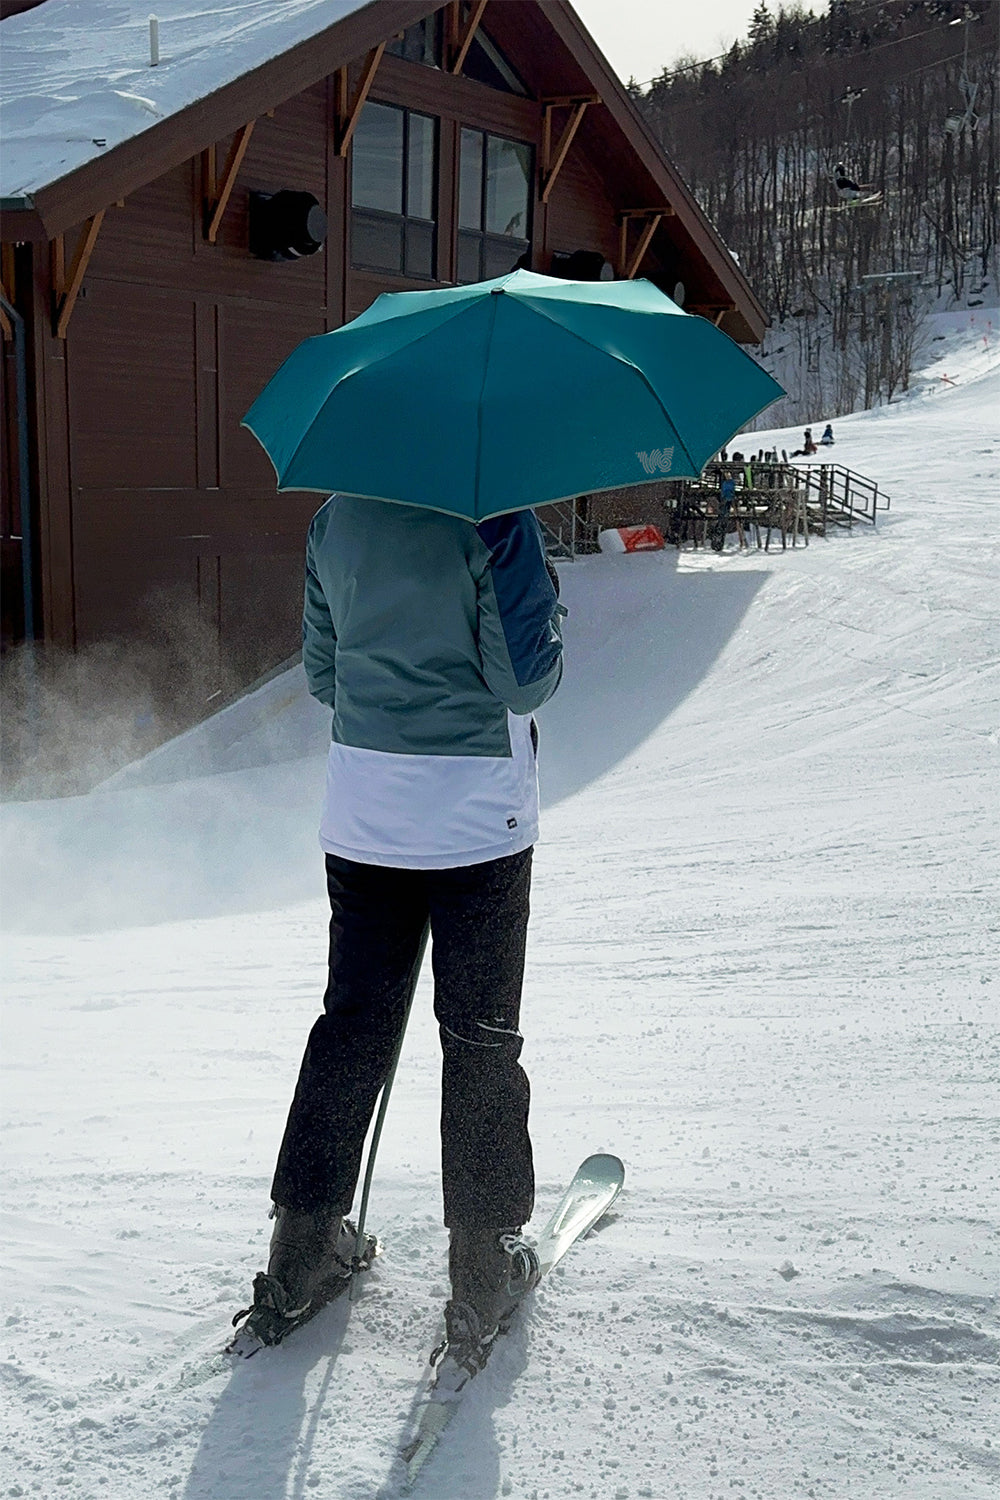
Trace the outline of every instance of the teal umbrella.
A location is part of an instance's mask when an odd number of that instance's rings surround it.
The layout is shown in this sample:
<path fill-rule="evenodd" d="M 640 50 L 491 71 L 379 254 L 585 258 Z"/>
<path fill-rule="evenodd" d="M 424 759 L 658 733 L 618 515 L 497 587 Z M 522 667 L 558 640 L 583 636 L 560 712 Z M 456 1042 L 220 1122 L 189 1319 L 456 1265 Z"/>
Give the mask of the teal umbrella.
<path fill-rule="evenodd" d="M 494 280 L 455 288 L 382 294 L 364 314 L 334 331 L 305 340 L 282 365 L 243 419 L 275 465 L 279 491 L 341 492 L 424 506 L 475 521 L 560 499 L 672 477 L 696 476 L 714 453 L 783 390 L 740 346 L 706 320 L 686 313 L 648 281 L 573 282 L 519 270 Z"/>

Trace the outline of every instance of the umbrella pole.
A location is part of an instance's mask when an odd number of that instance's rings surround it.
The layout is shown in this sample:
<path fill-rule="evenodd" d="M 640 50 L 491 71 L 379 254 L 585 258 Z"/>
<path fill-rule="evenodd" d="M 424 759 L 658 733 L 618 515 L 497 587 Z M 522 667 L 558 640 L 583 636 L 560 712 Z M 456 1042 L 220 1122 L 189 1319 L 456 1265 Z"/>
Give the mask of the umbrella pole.
<path fill-rule="evenodd" d="M 367 1161 L 357 1222 L 357 1234 L 350 1292 L 350 1300 L 355 1301 L 358 1278 L 365 1242 L 365 1224 L 377 1151 L 388 1107 L 389 1099 L 398 1066 L 429 934 L 429 926 L 424 929 L 414 967 L 408 1000 L 397 1044 L 381 1094 Z"/>

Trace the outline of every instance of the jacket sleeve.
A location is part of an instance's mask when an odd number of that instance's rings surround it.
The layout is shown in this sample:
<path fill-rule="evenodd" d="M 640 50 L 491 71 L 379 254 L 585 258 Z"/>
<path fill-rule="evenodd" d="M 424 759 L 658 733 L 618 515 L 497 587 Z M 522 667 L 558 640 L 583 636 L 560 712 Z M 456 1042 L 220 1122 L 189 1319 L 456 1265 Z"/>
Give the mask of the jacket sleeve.
<path fill-rule="evenodd" d="M 492 693 L 514 714 L 524 715 L 533 712 L 555 692 L 562 674 L 561 616 L 565 615 L 548 573 L 541 529 L 533 511 L 520 511 L 481 523 L 477 529 L 490 559 L 478 581 L 478 635 L 484 678 Z"/>
<path fill-rule="evenodd" d="M 328 604 L 315 568 L 314 551 L 315 519 L 309 530 L 306 548 L 304 601 L 302 634 L 303 640 L 303 663 L 310 693 L 329 708 L 334 707 L 336 635 Z"/>

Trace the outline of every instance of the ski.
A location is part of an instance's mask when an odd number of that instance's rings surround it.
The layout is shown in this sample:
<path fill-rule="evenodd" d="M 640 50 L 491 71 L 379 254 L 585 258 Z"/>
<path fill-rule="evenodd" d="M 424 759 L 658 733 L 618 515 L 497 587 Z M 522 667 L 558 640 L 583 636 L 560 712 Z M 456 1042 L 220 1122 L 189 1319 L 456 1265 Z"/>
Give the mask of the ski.
<path fill-rule="evenodd" d="M 580 1165 L 555 1210 L 543 1228 L 534 1244 L 542 1278 L 554 1268 L 573 1245 L 587 1233 L 611 1208 L 624 1185 L 624 1166 L 616 1156 L 595 1153 Z M 405 1471 L 404 1490 L 409 1491 L 452 1418 L 471 1377 L 462 1371 L 457 1380 L 443 1378 L 440 1372 L 428 1375 L 428 1388 L 412 1434 L 400 1452 Z M 507 1332 L 509 1321 L 498 1332 Z"/>
<path fill-rule="evenodd" d="M 883 202 L 883 194 L 879 191 L 847 200 L 831 207 L 836 212 L 853 210 L 866 207 L 881 206 Z"/>
<path fill-rule="evenodd" d="M 239 1359 L 250 1359 L 264 1348 L 276 1345 L 313 1318 L 325 1307 L 351 1289 L 356 1276 L 368 1270 L 382 1250 L 382 1245 L 374 1235 L 364 1235 L 364 1250 L 321 1286 L 306 1308 L 290 1317 L 283 1312 L 283 1292 L 265 1272 L 258 1272 L 254 1279 L 254 1304 L 236 1315 L 232 1321 L 237 1330 L 225 1349 L 225 1353 Z M 348 1223 L 347 1228 L 353 1244 L 354 1226 Z"/>

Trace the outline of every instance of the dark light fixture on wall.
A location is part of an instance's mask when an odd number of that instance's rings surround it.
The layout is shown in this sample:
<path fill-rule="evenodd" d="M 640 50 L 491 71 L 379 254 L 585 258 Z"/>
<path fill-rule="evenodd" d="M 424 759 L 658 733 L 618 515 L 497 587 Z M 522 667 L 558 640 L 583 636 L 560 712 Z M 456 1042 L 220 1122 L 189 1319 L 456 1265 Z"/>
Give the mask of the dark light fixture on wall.
<path fill-rule="evenodd" d="M 584 281 L 613 280 L 614 276 L 613 268 L 600 251 L 579 249 L 572 252 L 556 251 L 552 253 L 550 275 L 565 279 Z"/>
<path fill-rule="evenodd" d="M 327 235 L 327 218 L 314 195 L 304 191 L 282 190 L 271 194 L 251 190 L 249 197 L 249 250 L 253 257 L 274 262 L 290 261 L 314 254 L 321 249 Z"/>

